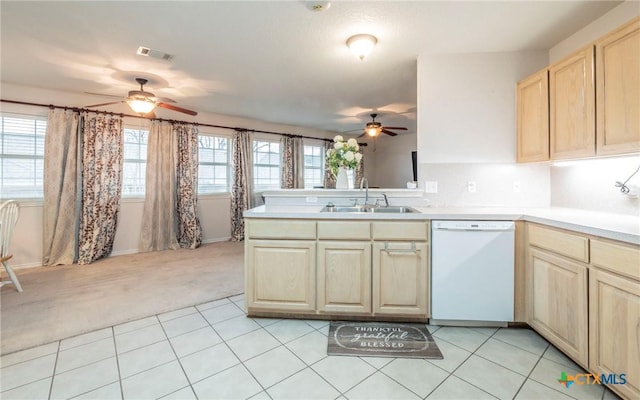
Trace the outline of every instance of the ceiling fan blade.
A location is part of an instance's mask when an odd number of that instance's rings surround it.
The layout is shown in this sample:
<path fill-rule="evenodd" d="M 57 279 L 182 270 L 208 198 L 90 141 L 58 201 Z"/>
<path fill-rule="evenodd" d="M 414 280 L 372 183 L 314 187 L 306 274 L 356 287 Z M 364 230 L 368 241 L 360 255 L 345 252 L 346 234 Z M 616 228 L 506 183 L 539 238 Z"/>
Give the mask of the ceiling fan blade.
<path fill-rule="evenodd" d="M 160 102 L 162 103 L 157 103 L 157 106 L 163 108 L 169 109 L 175 111 L 184 113 L 192 116 L 196 116 L 197 112 L 183 108 Z"/>
<path fill-rule="evenodd" d="M 156 118 L 156 115 L 154 111 L 152 111 L 144 115 L 145 118 L 153 119 Z"/>
<path fill-rule="evenodd" d="M 405 131 L 408 129 L 405 127 L 395 127 L 385 126 L 382 128 L 387 129 L 401 130 Z"/>
<path fill-rule="evenodd" d="M 381 133 L 382 132 L 388 135 L 393 136 L 397 136 L 397 133 L 392 132 L 387 130 L 388 129 L 381 129 Z"/>
<path fill-rule="evenodd" d="M 125 100 L 120 101 L 112 102 L 97 104 L 85 106 L 85 108 L 97 107 L 109 105 L 117 104 L 125 102 Z"/>
<path fill-rule="evenodd" d="M 363 137 L 368 133 L 365 132 L 363 133 L 356 138 L 359 138 Z"/>
<path fill-rule="evenodd" d="M 176 101 L 172 99 L 164 97 L 153 97 L 154 101 L 158 103 L 160 102 L 165 103 L 176 103 Z"/>

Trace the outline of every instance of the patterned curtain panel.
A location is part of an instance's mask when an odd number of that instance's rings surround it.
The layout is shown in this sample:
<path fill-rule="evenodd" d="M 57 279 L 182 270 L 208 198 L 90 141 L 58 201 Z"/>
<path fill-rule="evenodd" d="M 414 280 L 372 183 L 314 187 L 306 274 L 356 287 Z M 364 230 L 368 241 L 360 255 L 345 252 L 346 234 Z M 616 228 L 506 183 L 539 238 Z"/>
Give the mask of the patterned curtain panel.
<path fill-rule="evenodd" d="M 335 178 L 331 172 L 331 171 L 326 165 L 326 160 L 325 158 L 324 177 L 324 188 L 335 188 L 336 182 Z M 325 154 L 329 149 L 333 149 L 333 143 L 332 141 L 328 141 L 326 142 L 325 143 Z"/>
<path fill-rule="evenodd" d="M 43 184 L 44 188 L 43 215 L 43 265 L 72 264 L 77 261 L 77 250 L 80 208 L 81 202 L 81 148 L 81 118 L 77 112 L 56 109 L 49 111 L 45 138 L 44 159 L 44 175 Z"/>
<path fill-rule="evenodd" d="M 232 241 L 242 241 L 244 238 L 244 226 L 243 211 L 253 207 L 253 174 L 251 137 L 248 131 L 235 131 L 232 141 L 233 153 L 233 179 L 231 195 L 231 237 Z"/>
<path fill-rule="evenodd" d="M 198 161 L 198 129 L 196 125 L 175 124 L 173 128 L 177 137 L 177 150 L 176 165 L 177 201 L 176 199 L 178 224 L 177 239 L 178 243 L 181 248 L 198 248 L 202 242 L 202 232 L 200 222 L 197 216 Z"/>
<path fill-rule="evenodd" d="M 147 153 L 147 157 L 145 197 L 139 247 L 142 252 L 179 248 L 176 234 L 177 230 L 177 193 L 175 160 L 178 154 L 177 149 L 178 145 L 176 133 L 169 122 L 152 121 L 150 126 Z"/>
<path fill-rule="evenodd" d="M 298 188 L 304 188 L 304 150 L 302 138 L 296 137 L 283 136 L 281 140 L 282 152 L 282 157 L 281 162 L 282 168 L 281 187 L 285 189 Z"/>
<path fill-rule="evenodd" d="M 123 129 L 122 118 L 102 115 L 91 117 L 85 115 L 83 127 L 82 210 L 80 218 L 80 227 L 78 247 L 78 264 L 88 264 L 111 253 L 116 230 L 122 184 L 123 152 Z"/>

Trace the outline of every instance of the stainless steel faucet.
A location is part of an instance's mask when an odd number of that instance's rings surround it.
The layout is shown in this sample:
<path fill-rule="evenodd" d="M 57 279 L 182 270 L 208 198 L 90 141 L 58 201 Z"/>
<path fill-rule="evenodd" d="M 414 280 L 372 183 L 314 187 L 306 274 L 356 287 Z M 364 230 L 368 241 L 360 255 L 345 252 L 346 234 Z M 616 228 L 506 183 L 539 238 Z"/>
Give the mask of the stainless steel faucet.
<path fill-rule="evenodd" d="M 382 195 L 384 199 L 386 207 L 390 207 L 389 206 L 388 198 L 386 193 L 382 193 Z"/>
<path fill-rule="evenodd" d="M 368 203 L 368 182 L 367 178 L 362 177 L 360 184 L 360 190 L 362 190 L 364 184 L 365 190 L 365 200 L 364 204 L 367 205 Z"/>

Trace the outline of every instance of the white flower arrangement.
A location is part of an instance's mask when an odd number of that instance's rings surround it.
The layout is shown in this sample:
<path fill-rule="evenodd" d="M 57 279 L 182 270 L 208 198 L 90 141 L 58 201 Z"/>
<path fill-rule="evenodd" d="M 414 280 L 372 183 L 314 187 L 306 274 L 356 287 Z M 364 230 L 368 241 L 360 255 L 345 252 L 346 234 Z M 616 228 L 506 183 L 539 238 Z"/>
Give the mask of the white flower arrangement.
<path fill-rule="evenodd" d="M 326 159 L 327 168 L 329 168 L 333 175 L 336 176 L 340 167 L 344 167 L 348 169 L 355 169 L 362 159 L 362 155 L 359 151 L 359 146 L 356 139 L 352 138 L 349 139 L 345 142 L 344 138 L 340 135 L 336 135 L 333 140 L 334 142 L 333 149 L 327 150 Z"/>

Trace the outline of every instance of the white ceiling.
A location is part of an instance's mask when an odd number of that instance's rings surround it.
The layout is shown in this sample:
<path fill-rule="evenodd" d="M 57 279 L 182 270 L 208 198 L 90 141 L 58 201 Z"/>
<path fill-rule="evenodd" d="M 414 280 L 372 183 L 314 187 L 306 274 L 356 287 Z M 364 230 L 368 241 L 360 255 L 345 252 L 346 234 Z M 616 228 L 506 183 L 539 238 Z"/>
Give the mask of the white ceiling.
<path fill-rule="evenodd" d="M 409 133 L 416 130 L 416 61 L 419 54 L 492 52 L 531 50 L 546 50 L 620 3 L 616 1 L 512 1 L 508 2 L 412 1 L 333 1 L 329 9 L 322 12 L 311 12 L 303 1 L 165 1 L 39 2 L 2 0 L 1 6 L 2 82 L 80 93 L 91 92 L 122 96 L 137 88 L 133 78 L 146 77 L 151 81 L 145 89 L 177 101 L 177 105 L 198 111 L 247 117 L 265 121 L 339 131 L 358 129 L 369 119 L 368 113 L 377 110 L 384 125 L 409 126 Z M 370 33 L 379 39 L 372 54 L 362 62 L 350 54 L 345 44 L 346 38 L 359 33 Z M 137 48 L 142 45 L 174 55 L 174 60 L 167 62 L 136 55 Z M 161 109 L 158 116 L 177 119 L 183 114 Z M 105 103 L 109 98 L 95 96 L 93 103 Z"/>

